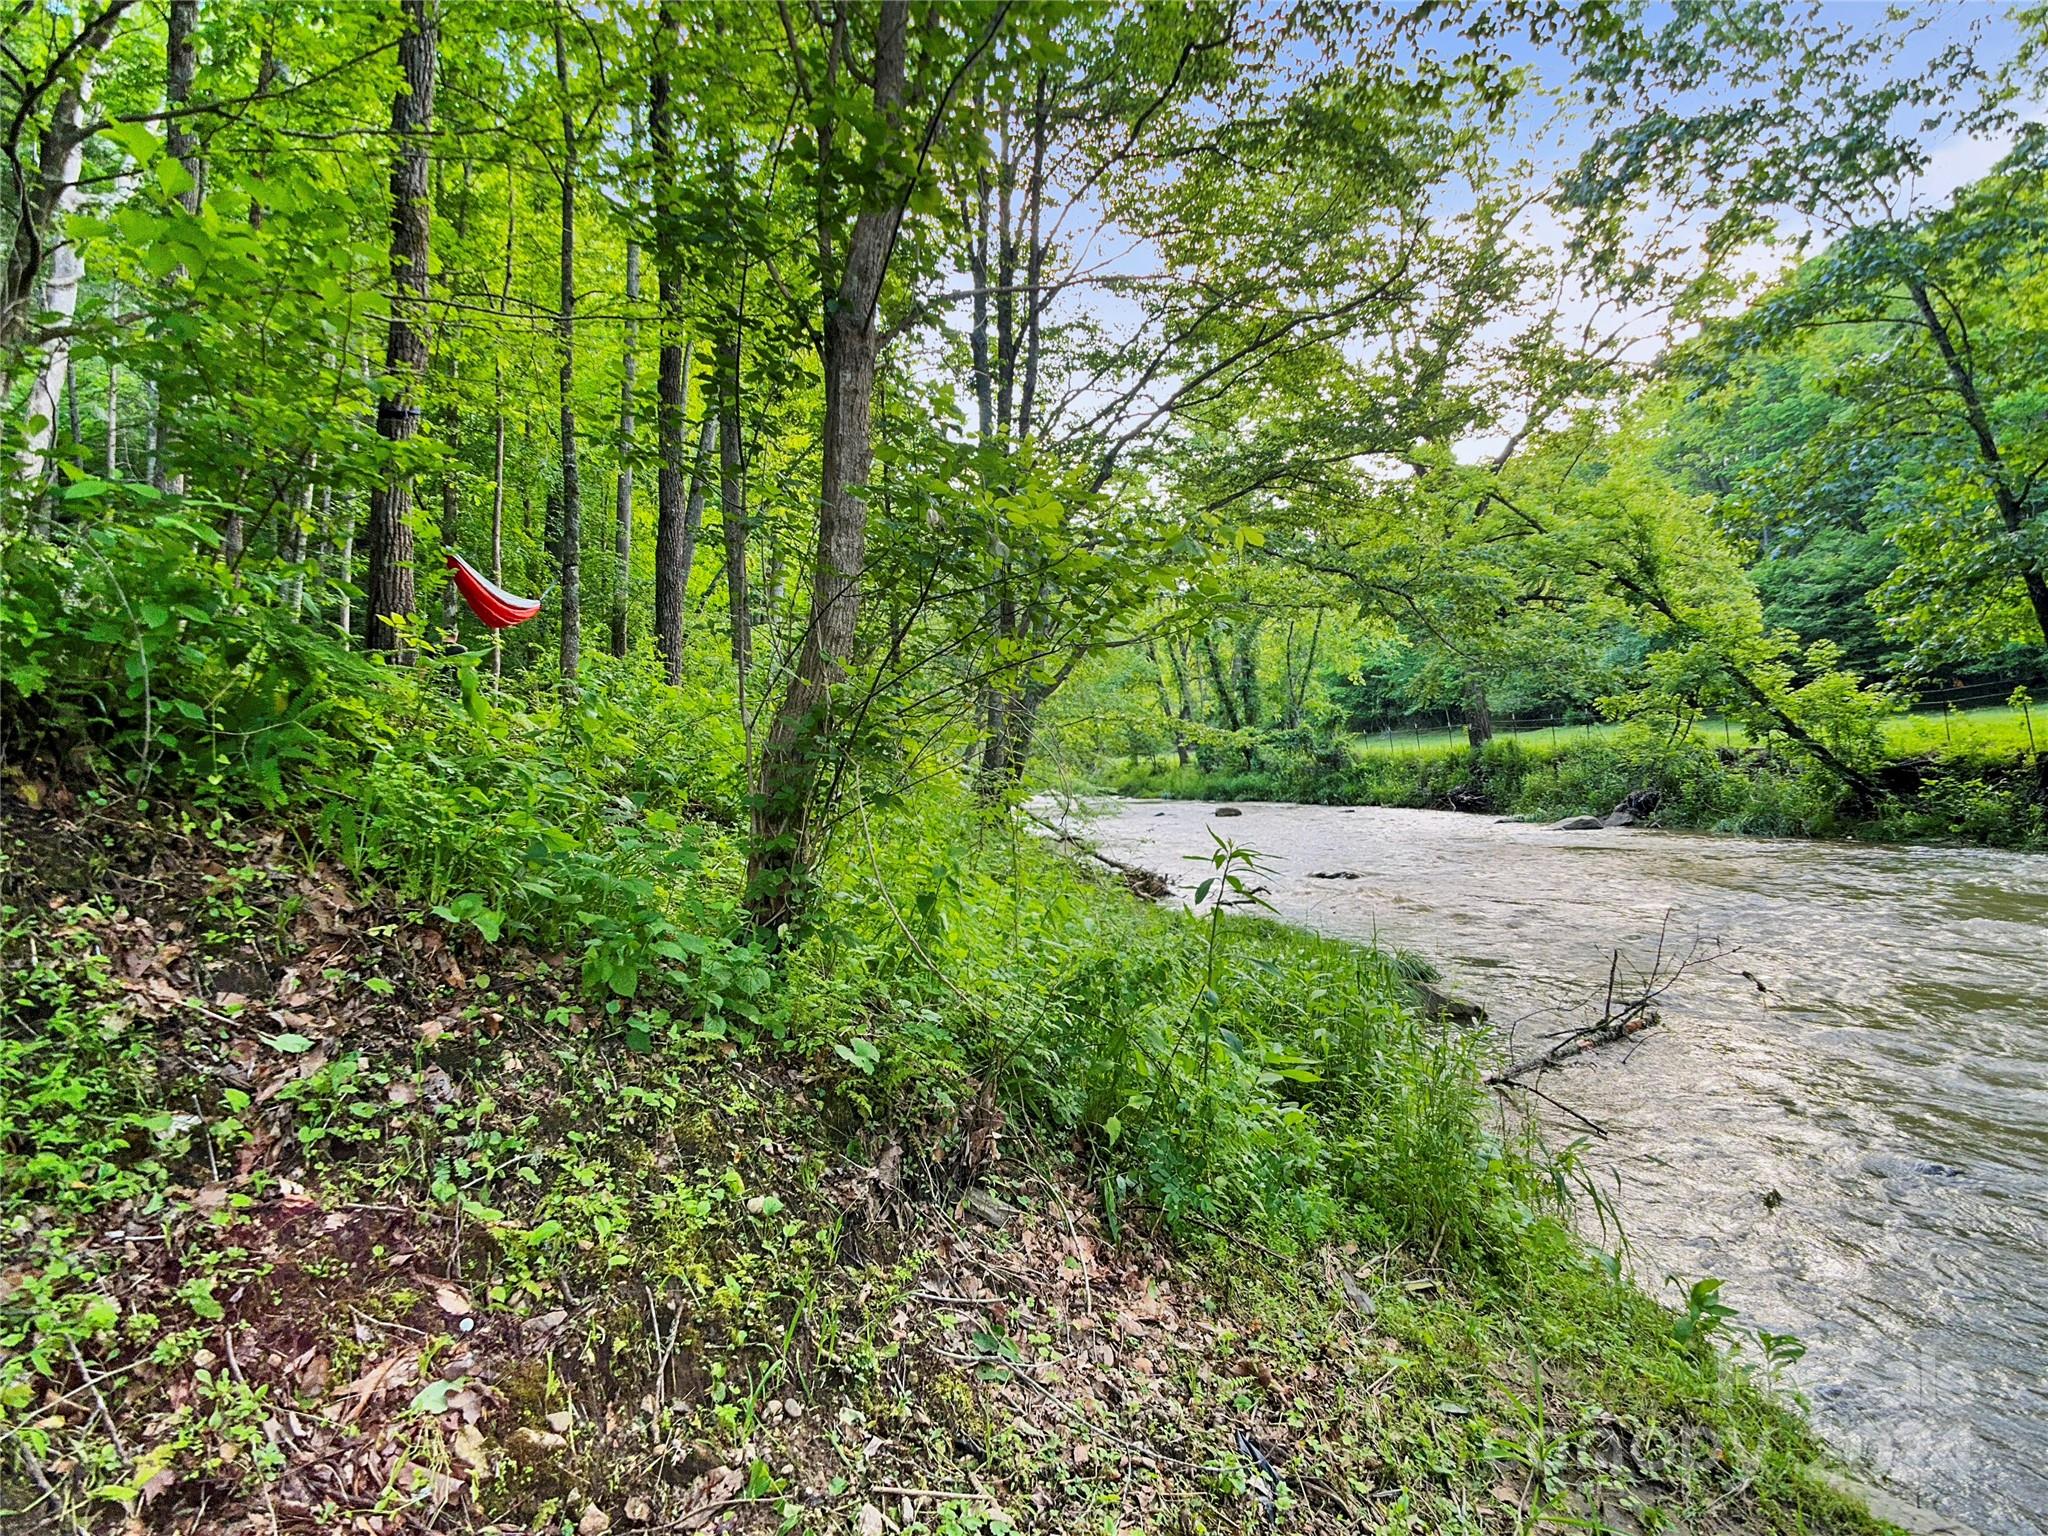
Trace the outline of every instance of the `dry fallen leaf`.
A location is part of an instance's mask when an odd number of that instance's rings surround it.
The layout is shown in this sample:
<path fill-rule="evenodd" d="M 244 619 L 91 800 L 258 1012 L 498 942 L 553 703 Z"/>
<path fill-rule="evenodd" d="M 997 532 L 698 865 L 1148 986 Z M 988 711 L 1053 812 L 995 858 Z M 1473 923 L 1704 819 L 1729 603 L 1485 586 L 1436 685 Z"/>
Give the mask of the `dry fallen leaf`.
<path fill-rule="evenodd" d="M 446 1315 L 457 1317 L 469 1315 L 472 1309 L 469 1300 L 453 1285 L 444 1283 L 436 1286 L 434 1290 L 435 1302 Z"/>

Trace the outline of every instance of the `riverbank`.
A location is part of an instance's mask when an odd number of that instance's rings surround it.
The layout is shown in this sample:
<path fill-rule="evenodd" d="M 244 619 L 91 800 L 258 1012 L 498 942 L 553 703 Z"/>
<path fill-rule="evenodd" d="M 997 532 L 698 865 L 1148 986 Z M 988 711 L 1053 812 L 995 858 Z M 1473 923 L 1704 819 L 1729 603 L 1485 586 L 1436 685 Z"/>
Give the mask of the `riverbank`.
<path fill-rule="evenodd" d="M 2048 1491 L 2048 1425 L 2034 1364 L 2048 1348 L 2035 1277 L 2048 1262 L 2048 1151 L 2038 1131 L 2048 1110 L 2048 981 L 2040 967 L 2048 861 L 2029 853 L 1957 847 L 1863 845 L 1620 829 L 1577 832 L 1447 812 L 1235 802 L 1227 819 L 1206 803 L 1121 801 L 1088 806 L 1074 825 L 1123 862 L 1179 873 L 1176 897 L 1188 898 L 1216 834 L 1259 852 L 1261 896 L 1278 918 L 1318 934 L 1420 951 L 1443 971 L 1440 989 L 1486 1007 L 1493 1060 L 1527 1059 L 1574 1022 L 1601 1015 L 1611 974 L 1622 999 L 1641 995 L 1643 972 L 1661 972 L 1660 1025 L 1544 1077 L 1546 1132 L 1602 1197 L 1608 1226 L 1590 1228 L 1654 1294 L 1675 1301 L 1706 1276 L 1742 1327 L 1798 1336 L 1807 1353 L 1787 1371 L 1829 1438 L 1941 1511 L 1998 1536 L 2042 1536 Z"/>
<path fill-rule="evenodd" d="M 1180 764 L 1170 756 L 1121 760 L 1089 772 L 1090 786 L 1126 797 L 1221 801 L 1234 800 L 1458 810 L 1543 820 L 1608 815 L 1627 804 L 1634 820 L 1652 826 L 1766 836 L 1832 838 L 1901 843 L 1955 841 L 2003 848 L 2048 849 L 2048 752 L 2033 756 L 1969 743 L 1949 748 L 1927 743 L 1912 756 L 1894 758 L 1873 772 L 1884 794 L 1873 807 L 1858 807 L 1837 780 L 1801 757 L 1760 749 L 1732 749 L 1694 738 L 1673 742 L 1637 730 L 1589 739 L 1567 738 L 1558 744 L 1501 738 L 1484 746 L 1383 750 L 1336 743 L 1310 751 L 1261 744 L 1238 763 Z"/>
<path fill-rule="evenodd" d="M 0 1496 L 23 1530 L 414 1531 L 679 1529 L 988 1532 L 1160 1525 L 1503 1532 L 1557 1519 L 1763 1532 L 1875 1530 L 1821 1470 L 1822 1450 L 1708 1306 L 1676 1317 L 1616 1278 L 1558 1219 L 1559 1174 L 1485 1134 L 1471 1059 L 1405 1008 L 1398 976 L 1373 953 L 1234 918 L 1213 929 L 1095 882 L 1027 840 L 960 834 L 960 806 L 876 820 L 876 863 L 840 874 L 835 964 L 810 948 L 756 984 L 741 953 L 648 971 L 632 999 L 592 1000 L 578 959 L 495 931 L 500 912 L 457 900 L 433 914 L 350 871 L 305 824 L 151 808 L 56 784 L 14 782 L 6 855 L 0 1295 Z M 714 827 L 698 831 L 694 880 L 729 879 Z"/>

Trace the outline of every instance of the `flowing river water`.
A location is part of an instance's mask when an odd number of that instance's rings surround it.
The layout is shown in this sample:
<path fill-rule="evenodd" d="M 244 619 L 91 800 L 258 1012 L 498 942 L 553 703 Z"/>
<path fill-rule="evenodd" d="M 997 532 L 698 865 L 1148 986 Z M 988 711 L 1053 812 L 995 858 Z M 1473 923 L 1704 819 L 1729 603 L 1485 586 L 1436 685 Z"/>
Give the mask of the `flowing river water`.
<path fill-rule="evenodd" d="M 1661 1001 L 1662 1026 L 1545 1076 L 1544 1088 L 1608 1131 L 1584 1153 L 1619 1206 L 1638 1280 L 1674 1300 L 1664 1276 L 1719 1276 L 1742 1325 L 1799 1335 L 1809 1350 L 1787 1373 L 1834 1442 L 1926 1506 L 2000 1536 L 2048 1534 L 2048 857 L 1974 849 L 1853 846 L 1625 830 L 1564 832 L 1452 813 L 1247 803 L 1233 820 L 1200 803 L 1116 801 L 1096 806 L 1086 834 L 1106 852 L 1170 876 L 1184 894 L 1204 872 L 1213 830 L 1259 852 L 1278 916 L 1328 934 L 1414 949 L 1441 966 L 1447 990 L 1485 1005 L 1494 1028 L 1525 1052 L 1558 1026 L 1557 1004 L 1603 990 L 1613 953 L 1647 971 L 1661 945 L 1667 967 L 1699 945 L 1725 953 L 1678 976 Z"/>

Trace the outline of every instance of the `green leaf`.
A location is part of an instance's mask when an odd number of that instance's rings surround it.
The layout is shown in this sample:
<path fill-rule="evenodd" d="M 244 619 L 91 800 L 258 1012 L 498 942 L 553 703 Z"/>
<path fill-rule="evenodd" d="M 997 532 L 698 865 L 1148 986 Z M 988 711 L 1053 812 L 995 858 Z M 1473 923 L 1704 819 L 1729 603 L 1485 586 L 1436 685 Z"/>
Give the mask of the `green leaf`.
<path fill-rule="evenodd" d="M 195 178 L 180 161 L 174 158 L 166 157 L 155 165 L 155 174 L 159 187 L 168 198 L 181 198 L 196 186 Z"/>
<path fill-rule="evenodd" d="M 448 1400 L 451 1393 L 463 1384 L 463 1378 L 452 1380 L 436 1379 L 425 1384 L 411 1401 L 408 1411 L 432 1415 L 447 1412 Z"/>
<path fill-rule="evenodd" d="M 281 1052 L 288 1054 L 302 1054 L 312 1049 L 316 1042 L 312 1039 L 301 1034 L 287 1032 L 263 1037 L 264 1043 Z"/>

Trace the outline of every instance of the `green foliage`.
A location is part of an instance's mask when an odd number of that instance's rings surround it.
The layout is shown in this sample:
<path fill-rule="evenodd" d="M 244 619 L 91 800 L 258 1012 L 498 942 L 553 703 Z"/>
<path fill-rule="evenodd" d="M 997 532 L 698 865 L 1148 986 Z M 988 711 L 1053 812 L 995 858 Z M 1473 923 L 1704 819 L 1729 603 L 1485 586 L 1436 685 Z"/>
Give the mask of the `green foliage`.
<path fill-rule="evenodd" d="M 1824 681 L 1801 690 L 1820 730 L 1877 765 L 1899 761 L 1914 767 L 1912 785 L 1866 806 L 1855 805 L 1839 781 L 1776 737 L 1711 731 L 1674 732 L 1643 723 L 1612 729 L 1497 738 L 1478 751 L 1440 743 L 1417 749 L 1328 742 L 1307 751 L 1260 741 L 1245 768 L 1205 771 L 1143 756 L 1107 767 L 1100 777 L 1119 794 L 1212 800 L 1268 800 L 1422 808 L 1481 807 L 1534 820 L 1607 813 L 1631 796 L 1654 797 L 1653 825 L 1759 835 L 1959 840 L 2020 849 L 2048 846 L 2048 786 L 2018 752 L 2026 742 L 2021 721 L 1960 720 L 1944 728 L 1939 718 L 1872 715 L 1865 694 Z"/>
<path fill-rule="evenodd" d="M 1249 1224 L 1296 1243 L 1361 1220 L 1384 1236 L 1478 1254 L 1489 1250 L 1513 1171 L 1478 1126 L 1471 1064 L 1461 1045 L 1424 1026 L 1409 1007 L 1403 977 L 1394 960 L 1234 914 L 1246 904 L 1244 851 L 1225 849 L 1202 920 L 1138 906 L 1079 877 L 1066 861 L 948 798 L 930 795 L 879 816 L 874 844 L 849 850 L 831 888 L 831 924 L 791 959 L 800 1035 L 832 1039 L 861 1079 L 853 1090 L 862 1102 L 950 1116 L 975 1080 L 994 1075 L 1015 1107 L 1049 1135 L 1084 1137 L 1117 1208 L 1152 1207 L 1178 1223 Z"/>
<path fill-rule="evenodd" d="M 0 547 L 0 713 L 27 745 L 85 739 L 112 752 L 137 788 L 159 773 L 191 788 L 278 805 L 287 795 L 287 779 L 346 755 L 361 724 L 354 697 L 380 686 L 371 667 L 289 612 L 286 572 L 231 570 L 214 555 L 219 540 L 189 503 L 165 501 L 147 485 L 80 478 L 65 493 L 77 521 L 58 539 L 11 536 Z"/>

